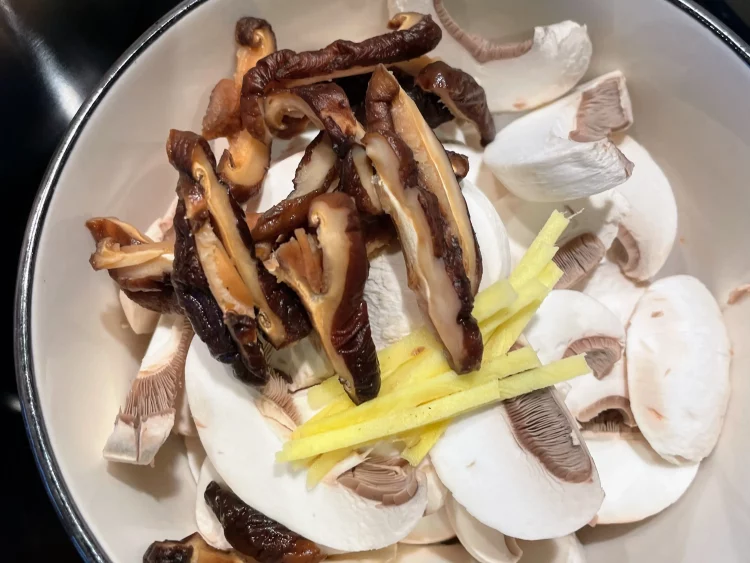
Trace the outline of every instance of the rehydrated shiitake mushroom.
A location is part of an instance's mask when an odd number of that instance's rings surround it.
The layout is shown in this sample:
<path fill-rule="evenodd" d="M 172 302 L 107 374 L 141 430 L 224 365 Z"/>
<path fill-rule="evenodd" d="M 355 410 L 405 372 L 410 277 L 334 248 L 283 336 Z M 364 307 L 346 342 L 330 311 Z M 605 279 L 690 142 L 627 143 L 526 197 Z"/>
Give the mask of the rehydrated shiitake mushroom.
<path fill-rule="evenodd" d="M 154 541 L 147 549 L 143 557 L 143 563 L 252 563 L 247 557 L 235 551 L 224 551 L 216 549 L 207 544 L 197 532 L 179 541 Z"/>
<path fill-rule="evenodd" d="M 352 145 L 341 164 L 341 190 L 354 198 L 358 209 L 362 214 L 377 215 L 383 213 L 382 205 L 379 199 L 375 185 L 375 171 L 363 145 Z"/>
<path fill-rule="evenodd" d="M 402 27 L 400 19 L 392 21 L 389 25 L 394 31 L 358 42 L 338 40 L 321 49 L 314 51 L 296 52 L 289 50 L 278 51 L 264 58 L 244 76 L 240 104 L 243 125 L 250 138 L 247 142 L 256 156 L 251 160 L 257 164 L 254 170 L 258 173 L 252 178 L 259 186 L 270 163 L 270 146 L 272 138 L 265 119 L 265 95 L 276 88 L 287 88 L 327 81 L 337 77 L 371 72 L 374 66 L 381 63 L 394 63 L 416 58 L 430 51 L 440 41 L 441 33 L 439 28 L 430 17 L 421 17 L 410 21 L 408 27 Z"/>
<path fill-rule="evenodd" d="M 189 323 L 184 317 L 177 315 L 162 315 L 141 364 L 138 374 L 132 383 L 125 402 L 116 418 L 113 433 L 109 436 L 103 451 L 104 458 L 112 461 L 144 465 L 152 464 L 156 454 L 171 433 L 175 422 L 177 397 L 184 381 L 184 371 L 186 358 L 193 333 Z"/>
<path fill-rule="evenodd" d="M 494 139 L 496 132 L 494 121 L 487 105 L 485 90 L 476 82 L 472 76 L 462 70 L 452 67 L 442 61 L 435 61 L 422 69 L 416 77 L 416 82 L 423 90 L 437 94 L 442 102 L 456 118 L 472 123 L 477 129 L 480 135 L 482 146 L 486 145 Z"/>
<path fill-rule="evenodd" d="M 353 200 L 343 193 L 322 194 L 313 201 L 308 214 L 308 225 L 316 234 L 308 234 L 304 229 L 297 229 L 294 238 L 280 246 L 266 264 L 270 271 L 296 291 L 305 306 L 330 361 L 345 389 L 354 402 L 361 403 L 377 396 L 380 386 L 379 364 L 371 334 L 366 304 L 363 299 L 363 292 L 369 269 L 364 239 L 358 214 Z"/>
<path fill-rule="evenodd" d="M 211 232 L 215 229 L 223 247 L 233 264 L 231 271 L 236 270 L 251 298 L 251 307 L 257 308 L 257 323 L 270 343 L 277 349 L 309 335 L 310 326 L 299 299 L 292 291 L 277 282 L 256 258 L 254 252 L 255 244 L 245 220 L 244 214 L 226 186 L 216 177 L 214 157 L 206 141 L 194 133 L 171 130 L 167 146 L 170 161 L 179 172 L 190 176 L 201 189 L 195 191 L 195 197 L 204 198 L 211 225 L 204 230 Z M 191 202 L 186 201 L 188 214 L 190 214 Z"/>
<path fill-rule="evenodd" d="M 234 196 L 242 203 L 257 193 L 262 184 L 262 179 L 269 165 L 270 151 L 265 143 L 258 143 L 251 134 L 243 129 L 240 112 L 240 93 L 244 74 L 262 58 L 276 50 L 276 41 L 274 33 L 269 23 L 261 18 L 246 17 L 238 20 L 235 27 L 235 41 L 237 46 L 236 67 L 233 79 L 221 79 L 212 92 L 203 122 L 202 134 L 208 140 L 220 137 L 228 137 L 229 147 L 224 152 L 219 163 L 219 175 L 231 188 Z"/>
<path fill-rule="evenodd" d="M 398 232 L 409 274 L 409 285 L 417 294 L 421 307 L 434 326 L 449 354 L 452 366 L 457 372 L 464 373 L 476 368 L 481 362 L 483 346 L 478 326 L 472 315 L 474 289 L 472 279 L 478 286 L 481 276 L 481 260 L 464 200 L 444 150 L 430 130 L 404 128 L 422 157 L 427 156 L 419 134 L 431 135 L 430 145 L 439 144 L 438 156 L 441 166 L 438 174 L 433 163 L 426 162 L 421 172 L 414 154 L 408 144 L 396 133 L 392 113 L 395 98 L 399 98 L 400 110 L 406 105 L 398 84 L 384 67 L 380 67 L 373 75 L 367 95 L 368 134 L 363 138 L 367 153 L 380 177 L 376 185 L 379 198 L 386 212 L 392 217 Z M 455 228 L 457 216 L 461 218 L 462 232 L 470 237 L 469 248 L 471 256 L 464 254 Z M 441 209 L 441 198 L 449 213 L 451 203 L 456 205 L 454 221 L 449 224 Z M 431 189 L 425 186 L 422 175 L 430 173 Z M 409 114 L 400 121 L 413 124 L 417 117 Z M 446 166 L 451 180 L 441 177 Z M 450 185 L 450 196 L 443 186 L 443 181 Z M 433 190 L 443 190 L 439 197 Z"/>
<path fill-rule="evenodd" d="M 91 255 L 90 262 L 94 270 L 106 269 L 111 277 L 129 298 L 144 308 L 161 313 L 168 313 L 176 311 L 177 307 L 171 282 L 174 256 L 174 245 L 170 242 L 162 242 L 156 243 L 132 226 L 115 218 L 105 218 L 100 217 L 90 219 L 85 223 L 96 243 L 96 251 Z"/>

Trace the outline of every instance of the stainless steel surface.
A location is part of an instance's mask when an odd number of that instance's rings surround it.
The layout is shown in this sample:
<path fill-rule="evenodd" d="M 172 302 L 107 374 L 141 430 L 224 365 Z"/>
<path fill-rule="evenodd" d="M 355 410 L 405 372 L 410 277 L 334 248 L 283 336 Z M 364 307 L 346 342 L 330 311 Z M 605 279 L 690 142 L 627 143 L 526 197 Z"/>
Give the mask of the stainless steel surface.
<path fill-rule="evenodd" d="M 1 561 L 53 561 L 57 563 L 81 560 L 59 522 L 44 489 L 53 500 L 81 555 L 92 561 L 105 561 L 93 537 L 68 501 L 64 484 L 57 479 L 54 460 L 50 456 L 33 386 L 28 339 L 29 283 L 38 231 L 66 153 L 91 110 L 132 57 L 136 57 L 148 43 L 192 5 L 206 0 L 190 0 L 149 29 L 151 24 L 174 7 L 175 1 L 69 0 L 0 0 L 0 97 L 4 127 L 0 163 L 6 193 L 10 195 L 5 204 L 12 219 L 11 253 L 22 247 L 14 323 L 14 336 L 19 388 L 31 444 L 27 440 L 10 364 L 0 387 L 0 415 L 6 435 L 10 436 L 10 450 L 5 453 L 10 469 L 6 487 L 10 495 L 0 528 L 6 541 Z M 714 31 L 741 56 L 750 62 L 750 56 L 736 38 L 750 39 L 750 28 L 741 15 L 750 16 L 750 0 L 701 1 L 716 17 L 680 0 L 670 0 Z M 7 298 L 5 318 L 10 318 L 11 299 Z M 27 215 L 36 197 L 25 238 Z M 6 356 L 11 358 L 10 339 L 6 339 Z M 43 476 L 41 480 L 34 464 L 34 455 Z M 7 292 L 13 294 L 11 274 Z M 71 129 L 63 136 L 72 120 Z"/>

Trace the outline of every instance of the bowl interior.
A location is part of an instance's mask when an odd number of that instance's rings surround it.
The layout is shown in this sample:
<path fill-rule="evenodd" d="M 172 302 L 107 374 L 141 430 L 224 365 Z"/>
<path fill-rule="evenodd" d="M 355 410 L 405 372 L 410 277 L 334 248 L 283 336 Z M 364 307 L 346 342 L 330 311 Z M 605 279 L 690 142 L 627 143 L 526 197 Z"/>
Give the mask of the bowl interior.
<path fill-rule="evenodd" d="M 238 17 L 252 14 L 271 21 L 281 46 L 296 49 L 318 48 L 336 38 L 359 39 L 383 32 L 387 18 L 385 2 L 334 0 L 277 1 L 215 0 L 196 2 L 119 74 L 83 125 L 53 189 L 35 258 L 31 307 L 31 337 L 36 388 L 50 446 L 71 498 L 111 561 L 126 563 L 140 560 L 146 546 L 155 539 L 180 538 L 194 531 L 195 490 L 180 441 L 172 438 L 151 469 L 107 464 L 100 454 L 130 380 L 136 372 L 146 342 L 131 334 L 120 311 L 114 286 L 105 274 L 95 274 L 87 265 L 92 242 L 82 223 L 93 215 L 115 215 L 144 229 L 172 199 L 177 176 L 165 158 L 164 145 L 169 128 L 198 130 L 211 88 L 221 78 L 230 75 L 233 67 L 233 26 Z M 538 0 L 529 3 L 506 0 L 445 0 L 451 11 L 466 28 L 491 36 L 511 35 L 533 26 L 570 19 L 588 24 L 594 45 L 593 76 L 618 68 L 624 70 L 633 99 L 636 124 L 631 134 L 650 150 L 672 181 L 680 211 L 679 238 L 667 271 L 690 273 L 703 280 L 723 304 L 731 288 L 750 280 L 750 256 L 743 244 L 748 237 L 750 114 L 745 103 L 750 86 L 750 67 L 706 27 L 666 0 Z M 644 523 L 585 530 L 582 536 L 593 561 L 657 563 L 721 561 L 729 563 L 743 561 L 750 550 L 748 535 L 750 494 L 744 480 L 750 457 L 745 429 L 750 423 L 750 412 L 742 406 L 750 397 L 750 385 L 743 375 L 750 370 L 750 299 L 725 310 L 734 345 L 732 401 L 720 445 L 712 457 L 705 462 L 694 485 L 677 505 Z"/>

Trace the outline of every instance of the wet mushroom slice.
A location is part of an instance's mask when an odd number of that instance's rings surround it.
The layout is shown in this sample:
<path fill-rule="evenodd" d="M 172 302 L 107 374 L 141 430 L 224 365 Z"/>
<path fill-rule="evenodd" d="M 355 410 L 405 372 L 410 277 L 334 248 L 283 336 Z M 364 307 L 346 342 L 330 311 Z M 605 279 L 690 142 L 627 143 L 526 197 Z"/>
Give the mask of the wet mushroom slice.
<path fill-rule="evenodd" d="M 104 458 L 111 461 L 143 465 L 153 464 L 155 455 L 171 433 L 175 420 L 178 393 L 183 384 L 185 363 L 193 332 L 185 317 L 174 315 L 163 315 L 156 328 L 138 373 L 131 386 L 123 407 L 117 416 L 112 434 L 108 438 L 103 451 Z"/>
<path fill-rule="evenodd" d="M 600 379 L 595 377 L 593 373 L 580 376 L 568 382 L 568 390 L 565 396 L 565 404 L 575 418 L 584 425 L 596 420 L 603 415 L 616 415 L 619 423 L 631 429 L 637 425 L 631 409 L 627 383 L 625 358 L 621 358 L 613 366 L 609 373 Z"/>
<path fill-rule="evenodd" d="M 519 540 L 516 542 L 519 549 L 523 554 L 522 562 L 541 563 L 586 563 L 586 556 L 583 546 L 575 534 L 570 534 L 562 537 L 539 541 L 529 541 Z"/>
<path fill-rule="evenodd" d="M 469 217 L 467 205 L 444 148 L 419 112 L 413 101 L 409 98 L 389 71 L 381 64 L 373 74 L 368 91 L 368 126 L 370 128 L 372 115 L 376 129 L 381 121 L 386 120 L 411 151 L 418 170 L 419 181 L 424 188 L 435 196 L 446 225 L 446 242 L 460 251 L 464 270 L 470 282 L 472 294 L 477 293 L 482 276 L 482 260 L 475 234 Z"/>
<path fill-rule="evenodd" d="M 350 489 L 362 497 L 379 502 L 386 506 L 391 505 L 400 505 L 412 499 L 418 490 L 418 484 L 415 470 L 409 463 L 398 456 L 388 458 L 381 456 L 373 456 L 338 477 L 338 482 Z"/>
<path fill-rule="evenodd" d="M 304 131 L 309 123 L 322 130 L 326 131 L 334 149 L 340 156 L 344 156 L 353 142 L 360 139 L 364 134 L 364 129 L 357 121 L 352 111 L 346 94 L 342 88 L 331 82 L 280 89 L 273 89 L 266 94 L 264 112 L 266 124 L 274 135 L 286 139 L 291 138 Z"/>
<path fill-rule="evenodd" d="M 647 284 L 634 282 L 623 274 L 618 265 L 605 258 L 599 264 L 590 275 L 580 282 L 576 288 L 585 294 L 599 301 L 617 316 L 625 327 L 629 326 L 630 319 L 637 303 L 647 289 Z"/>
<path fill-rule="evenodd" d="M 303 537 L 246 504 L 232 492 L 222 488 L 215 482 L 211 482 L 205 490 L 204 499 L 221 523 L 227 540 L 235 550 L 255 559 L 259 563 L 317 563 L 325 559 L 325 555 L 315 543 Z"/>
<path fill-rule="evenodd" d="M 451 496 L 447 502 L 447 511 L 449 519 L 461 544 L 469 553 L 475 559 L 480 563 L 516 563 L 520 560 L 523 553 L 514 538 L 505 535 L 483 524 L 473 516 Z"/>
<path fill-rule="evenodd" d="M 564 21 L 552 25 L 536 27 L 528 32 L 524 39 L 504 41 L 481 36 L 464 29 L 448 10 L 443 0 L 389 0 L 389 14 L 413 11 L 429 14 L 439 23 L 444 31 L 442 41 L 430 55 L 443 60 L 468 72 L 487 90 L 490 110 L 494 113 L 522 111 L 535 108 L 558 98 L 573 88 L 587 71 L 592 55 L 592 45 L 585 26 L 571 21 Z"/>
<path fill-rule="evenodd" d="M 502 129 L 485 151 L 484 160 L 495 176 L 517 197 L 534 202 L 562 202 L 592 196 L 623 184 L 633 173 L 633 164 L 610 138 L 612 134 L 626 130 L 633 123 L 632 108 L 622 72 L 615 71 L 581 86 L 561 100 L 523 116 Z"/>
<path fill-rule="evenodd" d="M 535 540 L 557 537 L 575 532 L 594 517 L 603 500 L 598 474 L 576 424 L 553 389 L 543 389 L 503 403 L 454 422 L 430 452 L 432 462 L 440 478 L 458 503 L 483 524 L 510 537 Z"/>
<path fill-rule="evenodd" d="M 379 365 L 371 334 L 366 303 L 363 299 L 363 293 L 369 270 L 364 239 L 354 201 L 343 193 L 322 194 L 312 202 L 308 216 L 308 225 L 317 235 L 311 235 L 301 229 L 296 230 L 295 238 L 281 245 L 266 264 L 270 271 L 296 291 L 305 306 L 318 333 L 327 356 L 350 398 L 358 404 L 378 396 L 380 385 Z"/>
<path fill-rule="evenodd" d="M 174 257 L 174 248 L 171 242 L 154 242 L 131 225 L 113 218 L 92 218 L 85 223 L 96 243 L 96 249 L 90 258 L 90 264 L 94 270 L 106 269 L 111 277 L 128 298 L 143 308 L 160 313 L 168 313 L 177 311 L 177 305 L 171 282 Z"/>
<path fill-rule="evenodd" d="M 457 119 L 468 122 L 475 126 L 480 135 L 482 145 L 486 146 L 495 138 L 496 130 L 492 116 L 488 108 L 485 90 L 467 73 L 451 66 L 442 61 L 435 61 L 422 69 L 416 77 L 416 84 L 424 90 L 438 95 L 443 103 Z"/>
<path fill-rule="evenodd" d="M 236 271 L 251 297 L 253 307 L 257 308 L 257 324 L 274 347 L 279 348 L 305 337 L 312 330 L 298 297 L 288 288 L 280 284 L 265 269 L 254 255 L 255 244 L 245 220 L 244 214 L 225 185 L 217 177 L 213 155 L 206 141 L 194 133 L 171 130 L 167 145 L 167 151 L 171 162 L 178 171 L 191 177 L 202 188 L 188 193 L 204 199 L 210 216 L 211 228 L 206 228 L 206 232 L 215 230 L 223 248 L 233 264 L 231 271 Z"/>
<path fill-rule="evenodd" d="M 376 185 L 379 197 L 386 212 L 391 216 L 398 232 L 406 265 L 408 285 L 416 294 L 420 309 L 432 324 L 448 352 L 453 369 L 460 373 L 470 372 L 481 364 L 483 345 L 478 325 L 472 315 L 473 293 L 458 247 L 445 241 L 447 229 L 435 195 L 421 186 L 413 154 L 407 145 L 392 131 L 383 128 L 368 133 L 364 139 L 367 152 L 378 173 L 380 180 Z"/>
<path fill-rule="evenodd" d="M 618 145 L 623 154 L 635 164 L 633 174 L 628 181 L 618 187 L 617 191 L 629 202 L 629 212 L 622 218 L 611 256 L 614 261 L 619 264 L 624 274 L 633 280 L 640 281 L 648 280 L 659 272 L 669 256 L 676 238 L 678 218 L 676 202 L 669 181 L 659 166 L 647 150 L 627 135 Z"/>
<path fill-rule="evenodd" d="M 310 206 L 316 197 L 324 193 L 335 190 L 339 185 L 339 162 L 328 134 L 322 131 L 307 147 L 294 175 L 293 190 L 286 198 L 254 218 L 251 228 L 252 239 L 258 242 L 274 242 L 290 237 L 296 229 L 305 227 Z M 271 186 L 266 189 L 276 190 L 276 186 Z"/>
<path fill-rule="evenodd" d="M 281 50 L 267 56 L 245 74 L 241 94 L 240 107 L 245 137 L 246 153 L 251 157 L 243 159 L 253 171 L 253 186 L 260 186 L 270 163 L 271 135 L 265 120 L 265 95 L 274 88 L 286 88 L 326 81 L 339 77 L 371 72 L 376 65 L 382 63 L 394 63 L 416 58 L 428 52 L 436 46 L 441 37 L 440 27 L 426 15 L 409 22 L 409 27 L 401 28 L 403 22 L 399 19 L 389 22 L 390 32 L 358 42 L 338 40 L 319 50 L 299 52 Z"/>
<path fill-rule="evenodd" d="M 180 541 L 156 541 L 149 546 L 143 556 L 143 563 L 249 563 L 248 558 L 235 551 L 228 552 L 216 549 L 207 544 L 199 534 L 195 533 Z"/>
<path fill-rule="evenodd" d="M 340 186 L 342 191 L 353 197 L 361 214 L 377 215 L 384 212 L 375 187 L 375 173 L 372 164 L 367 156 L 365 148 L 360 145 L 352 145 L 341 164 L 341 179 Z"/>
<path fill-rule="evenodd" d="M 424 515 L 416 526 L 407 537 L 400 541 L 405 544 L 420 545 L 437 543 L 447 541 L 457 536 L 450 521 L 446 505 L 450 495 L 438 476 L 427 456 L 419 465 L 417 469 L 426 476 L 428 502 Z"/>
<path fill-rule="evenodd" d="M 470 162 L 468 157 L 462 154 L 446 149 L 446 153 L 450 161 L 454 174 L 459 182 L 463 180 L 469 174 L 470 168 Z"/>
<path fill-rule="evenodd" d="M 690 276 L 679 275 L 660 279 L 652 284 L 639 301 L 631 319 L 627 337 L 627 378 L 632 410 L 639 428 L 654 450 L 666 460 L 677 465 L 700 461 L 711 453 L 718 440 L 727 407 L 730 390 L 729 372 L 730 360 L 730 342 L 719 306 L 712 294 L 699 280 Z"/>
<path fill-rule="evenodd" d="M 213 482 L 226 489 L 226 485 L 216 471 L 209 458 L 205 458 L 199 470 L 199 476 L 196 486 L 195 519 L 197 531 L 201 536 L 211 547 L 227 551 L 232 550 L 232 546 L 226 539 L 223 526 L 213 511 L 208 505 L 205 498 L 205 492 L 209 485 Z"/>

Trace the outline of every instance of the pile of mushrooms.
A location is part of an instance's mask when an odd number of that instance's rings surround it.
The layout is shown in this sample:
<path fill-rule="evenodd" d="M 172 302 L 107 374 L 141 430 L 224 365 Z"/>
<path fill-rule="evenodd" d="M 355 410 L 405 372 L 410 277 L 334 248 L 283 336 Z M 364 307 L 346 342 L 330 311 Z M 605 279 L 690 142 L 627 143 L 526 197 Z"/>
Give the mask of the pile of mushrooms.
<path fill-rule="evenodd" d="M 155 541 L 145 553 L 144 562 L 219 561 L 227 563 L 477 561 L 481 563 L 585 561 L 576 533 L 582 526 L 639 521 L 678 501 L 717 442 L 729 396 L 729 341 L 718 306 L 708 289 L 689 275 L 654 280 L 667 260 L 677 233 L 677 210 L 670 183 L 648 151 L 626 134 L 634 119 L 624 74 L 617 70 L 578 86 L 593 53 L 586 27 L 569 21 L 534 29 L 524 41 L 504 42 L 472 34 L 441 0 L 389 0 L 388 32 L 357 42 L 338 40 L 316 51 L 278 50 L 271 24 L 255 17 L 240 18 L 235 27 L 236 63 L 233 76 L 218 81 L 211 94 L 200 134 L 172 129 L 165 148 L 176 174 L 176 201 L 145 233 L 116 218 L 95 218 L 86 222 L 96 244 L 91 267 L 107 270 L 119 289 L 122 308 L 134 333 L 151 335 L 151 342 L 103 451 L 109 461 L 151 465 L 171 433 L 182 434 L 196 487 L 196 534 L 181 541 Z M 583 353 L 592 372 L 565 383 L 508 400 L 454 421 L 418 467 L 409 466 L 391 443 L 344 452 L 315 487 L 308 486 L 305 468 L 275 462 L 277 452 L 298 426 L 317 414 L 307 402 L 308 388 L 336 376 L 355 405 L 377 397 L 382 377 L 377 352 L 424 326 L 443 344 L 446 362 L 459 375 L 479 368 L 485 347 L 472 310 L 477 292 L 507 277 L 555 208 L 571 217 L 554 260 L 564 273 L 515 346 L 531 346 L 543 364 Z M 496 132 L 494 115 L 533 109 Z M 225 137 L 228 146 L 217 162 L 210 141 Z"/>

